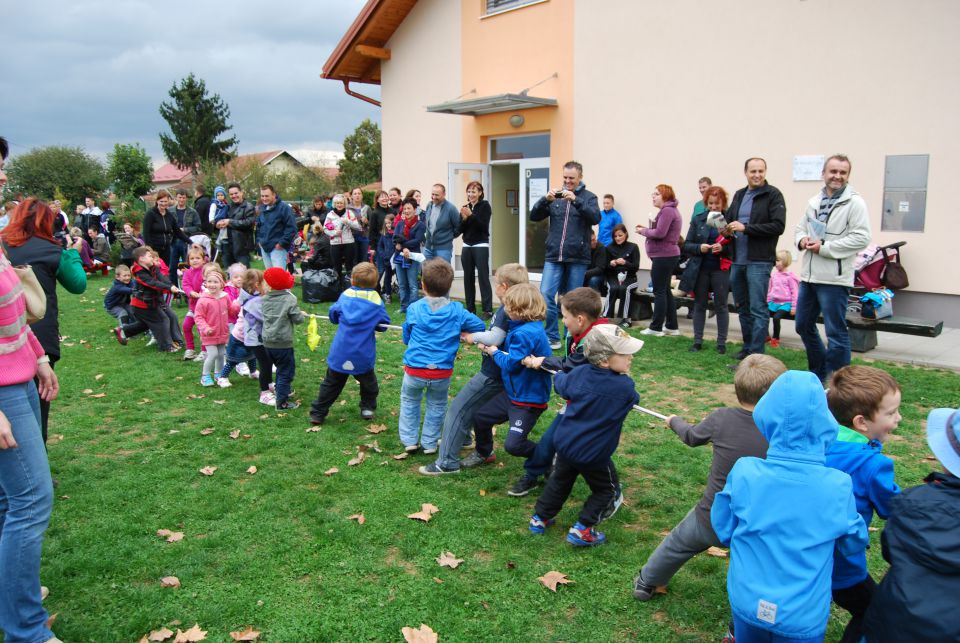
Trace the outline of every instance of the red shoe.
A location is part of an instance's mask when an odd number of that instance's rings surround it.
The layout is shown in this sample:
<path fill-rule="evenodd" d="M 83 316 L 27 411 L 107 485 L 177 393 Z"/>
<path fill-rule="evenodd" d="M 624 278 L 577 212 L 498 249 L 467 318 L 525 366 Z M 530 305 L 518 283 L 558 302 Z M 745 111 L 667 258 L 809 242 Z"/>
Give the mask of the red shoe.
<path fill-rule="evenodd" d="M 769 342 L 772 348 L 779 348 L 780 346 L 780 340 L 777 338 L 770 338 Z"/>
<path fill-rule="evenodd" d="M 768 335 L 765 340 L 765 343 L 769 344 L 772 343 L 772 337 Z"/>

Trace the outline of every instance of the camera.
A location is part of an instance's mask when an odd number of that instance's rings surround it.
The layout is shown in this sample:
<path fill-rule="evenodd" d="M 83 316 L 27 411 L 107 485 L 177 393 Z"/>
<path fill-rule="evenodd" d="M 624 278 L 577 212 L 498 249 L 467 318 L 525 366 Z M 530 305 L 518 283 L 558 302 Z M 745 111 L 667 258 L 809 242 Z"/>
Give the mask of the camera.
<path fill-rule="evenodd" d="M 556 190 L 554 193 L 554 197 L 560 199 L 558 198 L 563 198 L 563 190 Z"/>

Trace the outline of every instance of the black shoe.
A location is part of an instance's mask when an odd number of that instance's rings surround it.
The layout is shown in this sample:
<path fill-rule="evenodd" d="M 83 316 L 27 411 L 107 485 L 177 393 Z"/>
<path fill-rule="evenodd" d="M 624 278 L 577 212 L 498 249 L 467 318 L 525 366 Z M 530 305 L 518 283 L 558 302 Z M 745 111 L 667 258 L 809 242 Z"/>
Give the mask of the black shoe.
<path fill-rule="evenodd" d="M 361 409 L 360 413 L 362 420 L 372 420 L 375 416 L 375 411 L 372 409 Z"/>
<path fill-rule="evenodd" d="M 688 352 L 693 352 L 691 353 L 699 352 L 702 348 L 702 344 L 700 343 L 695 343 L 689 347 Z"/>
<path fill-rule="evenodd" d="M 321 416 L 315 415 L 312 412 L 310 415 L 310 421 L 312 425 L 324 425 L 326 416 Z"/>
<path fill-rule="evenodd" d="M 717 353 L 721 355 L 726 354 L 726 346 L 721 344 L 718 344 L 716 348 Z"/>
<path fill-rule="evenodd" d="M 121 326 L 114 329 L 114 333 L 118 342 L 122 345 L 127 345 L 128 340 Z"/>
<path fill-rule="evenodd" d="M 525 496 L 533 489 L 539 485 L 539 478 L 523 475 L 507 492 L 508 495 L 514 497 L 520 497 Z"/>
<path fill-rule="evenodd" d="M 742 349 L 735 355 L 734 359 L 738 360 L 736 361 L 741 361 L 751 354 L 746 349 Z"/>
<path fill-rule="evenodd" d="M 632 326 L 632 322 L 629 318 L 625 318 L 619 323 L 619 327 L 625 330 L 629 330 Z"/>
<path fill-rule="evenodd" d="M 634 580 L 633 596 L 636 600 L 643 601 L 648 601 L 656 594 L 656 587 L 654 586 L 648 585 L 643 582 L 639 574 Z"/>
<path fill-rule="evenodd" d="M 276 409 L 281 411 L 288 410 L 293 410 L 299 408 L 300 405 L 299 402 L 288 400 L 285 402 L 276 404 Z"/>
<path fill-rule="evenodd" d="M 490 311 L 484 311 L 481 316 L 480 316 L 482 320 L 487 321 L 488 321 L 493 318 L 493 313 Z"/>
<path fill-rule="evenodd" d="M 690 309 L 686 315 L 686 319 L 693 319 L 693 311 L 691 310 Z"/>

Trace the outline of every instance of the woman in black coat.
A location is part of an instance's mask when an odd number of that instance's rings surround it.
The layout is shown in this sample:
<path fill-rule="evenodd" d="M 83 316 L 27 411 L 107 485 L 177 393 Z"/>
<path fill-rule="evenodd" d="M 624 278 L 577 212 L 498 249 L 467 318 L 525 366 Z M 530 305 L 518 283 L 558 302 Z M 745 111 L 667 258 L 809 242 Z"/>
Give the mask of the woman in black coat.
<path fill-rule="evenodd" d="M 637 281 L 637 271 L 639 267 L 640 252 L 637 245 L 628 241 L 628 233 L 626 227 L 622 224 L 616 224 L 612 230 L 613 242 L 604 249 L 606 253 L 604 275 L 608 290 L 608 302 L 606 316 L 623 318 L 622 325 L 629 326 L 629 311 L 624 310 L 625 306 L 627 287 Z M 619 301 L 619 307 L 615 306 Z"/>
<path fill-rule="evenodd" d="M 142 229 L 142 234 L 145 244 L 154 249 L 176 276 L 176 265 L 172 263 L 171 253 L 173 239 L 179 239 L 189 246 L 192 242 L 188 236 L 180 229 L 175 214 L 168 211 L 171 201 L 169 193 L 162 189 L 157 193 L 156 205 L 144 214 Z M 171 280 L 176 283 L 176 277 Z"/>
<path fill-rule="evenodd" d="M 464 285 L 465 307 L 470 313 L 475 313 L 475 276 L 479 283 L 483 319 L 490 319 L 493 315 L 492 290 L 490 280 L 489 253 L 489 229 L 492 212 L 490 204 L 484 199 L 483 185 L 476 181 L 471 181 L 466 188 L 467 202 L 460 210 L 461 221 L 460 228 L 463 243 L 461 261 L 464 273 Z"/>

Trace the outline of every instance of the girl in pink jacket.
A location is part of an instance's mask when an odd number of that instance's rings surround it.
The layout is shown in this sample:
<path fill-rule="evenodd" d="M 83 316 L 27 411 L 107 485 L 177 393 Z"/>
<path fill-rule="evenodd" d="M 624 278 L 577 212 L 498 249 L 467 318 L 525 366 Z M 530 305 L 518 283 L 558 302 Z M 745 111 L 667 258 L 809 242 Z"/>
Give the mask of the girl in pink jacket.
<path fill-rule="evenodd" d="M 767 297 L 768 306 L 771 316 L 773 328 L 773 333 L 767 340 L 773 348 L 778 348 L 780 344 L 781 319 L 796 312 L 799 289 L 799 280 L 796 274 L 787 270 L 792 262 L 792 257 L 789 251 L 782 250 L 776 253 L 776 263 L 769 282 Z"/>
<path fill-rule="evenodd" d="M 208 270 L 204 283 L 206 290 L 197 302 L 194 314 L 206 356 L 204 360 L 200 383 L 204 386 L 213 386 L 215 382 L 211 373 L 220 373 L 223 368 L 226 354 L 226 346 L 229 336 L 229 319 L 231 315 L 236 316 L 239 311 L 239 305 L 230 299 L 224 291 L 225 281 L 224 275 L 218 270 Z"/>
<path fill-rule="evenodd" d="M 187 298 L 189 309 L 183 320 L 182 327 L 186 348 L 183 360 L 192 360 L 197 358 L 193 331 L 195 324 L 195 311 L 197 303 L 202 295 L 203 279 L 203 268 L 205 259 L 203 250 L 198 246 L 194 246 L 187 252 L 188 267 L 181 276 L 181 286 L 184 294 Z"/>

